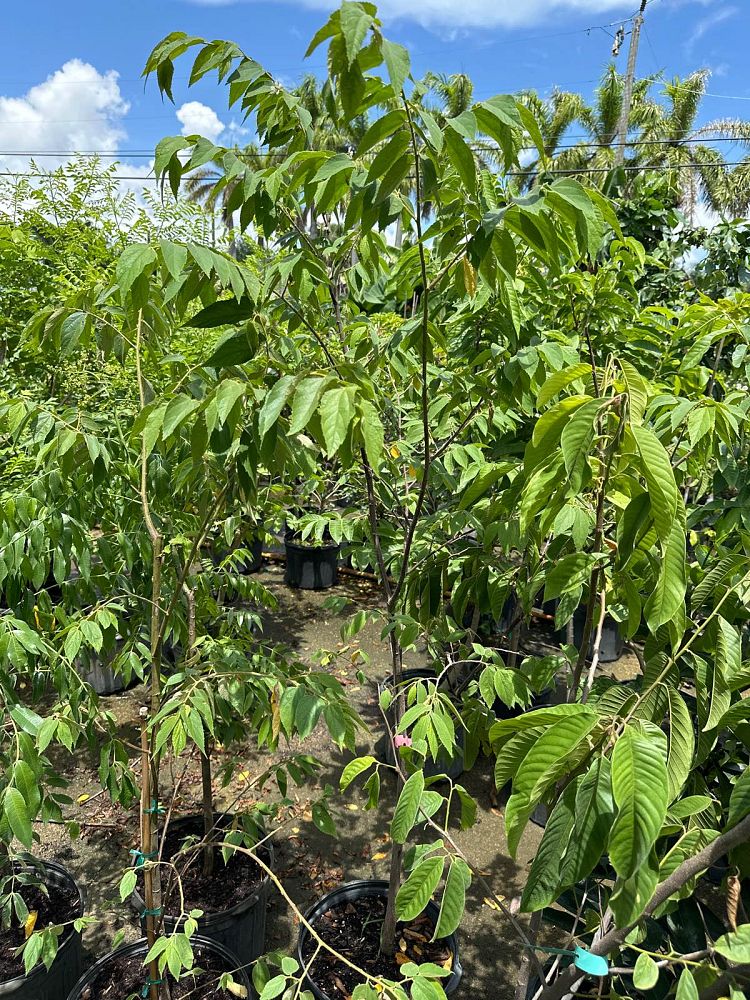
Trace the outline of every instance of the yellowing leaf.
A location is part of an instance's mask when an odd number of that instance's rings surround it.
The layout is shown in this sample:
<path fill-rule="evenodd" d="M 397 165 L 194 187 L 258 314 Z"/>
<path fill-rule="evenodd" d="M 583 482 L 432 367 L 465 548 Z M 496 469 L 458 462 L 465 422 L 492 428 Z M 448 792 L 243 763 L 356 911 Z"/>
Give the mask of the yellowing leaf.
<path fill-rule="evenodd" d="M 395 444 L 390 447 L 389 451 L 392 457 L 396 458 L 400 457 L 400 451 Z"/>
<path fill-rule="evenodd" d="M 84 793 L 80 795 L 79 795 L 76 800 L 78 804 L 82 804 L 86 802 L 90 797 L 88 793 Z"/>
<path fill-rule="evenodd" d="M 38 913 L 36 909 L 29 912 L 29 913 L 24 924 L 25 939 L 28 940 L 34 930 L 37 921 Z"/>
<path fill-rule="evenodd" d="M 384 859 L 388 856 L 386 852 L 377 852 L 372 856 L 371 861 L 379 861 Z"/>
<path fill-rule="evenodd" d="M 235 996 L 244 999 L 248 997 L 248 991 L 246 987 L 241 984 L 233 982 L 226 983 L 226 989 Z"/>

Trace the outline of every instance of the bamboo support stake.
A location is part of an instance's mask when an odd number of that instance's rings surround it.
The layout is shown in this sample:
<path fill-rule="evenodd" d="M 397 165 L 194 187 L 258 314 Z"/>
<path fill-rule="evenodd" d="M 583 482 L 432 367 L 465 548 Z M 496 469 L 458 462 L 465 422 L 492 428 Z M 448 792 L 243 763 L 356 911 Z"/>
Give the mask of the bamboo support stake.
<path fill-rule="evenodd" d="M 141 849 L 143 861 L 144 895 L 146 906 L 146 935 L 150 951 L 156 939 L 154 907 L 153 871 L 147 860 L 153 849 L 150 752 L 148 730 L 148 709 L 143 706 L 140 710 L 141 728 L 141 749 L 142 771 L 141 808 Z M 159 1000 L 158 981 L 159 977 L 157 960 L 152 960 L 149 966 L 149 1000 Z"/>

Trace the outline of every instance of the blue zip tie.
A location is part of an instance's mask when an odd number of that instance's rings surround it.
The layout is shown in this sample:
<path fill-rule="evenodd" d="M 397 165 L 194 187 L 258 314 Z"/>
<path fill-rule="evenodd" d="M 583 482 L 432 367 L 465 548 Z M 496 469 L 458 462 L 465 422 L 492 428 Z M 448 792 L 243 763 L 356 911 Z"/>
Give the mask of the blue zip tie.
<path fill-rule="evenodd" d="M 164 814 L 164 808 L 158 805 L 156 799 L 152 799 L 150 807 L 143 809 L 143 813 L 148 814 Z"/>
<path fill-rule="evenodd" d="M 138 868 L 144 865 L 146 860 L 151 860 L 159 855 L 157 851 L 147 852 L 145 853 L 137 849 L 132 849 L 128 852 L 136 859 L 135 863 L 135 867 Z"/>
<path fill-rule="evenodd" d="M 162 911 L 162 907 L 150 908 L 152 909 L 146 908 L 140 912 L 142 917 L 152 916 L 157 917 L 161 915 Z"/>
<path fill-rule="evenodd" d="M 163 983 L 163 979 L 155 979 L 148 978 L 141 991 L 141 997 L 145 1000 L 149 995 L 151 986 L 158 986 Z"/>

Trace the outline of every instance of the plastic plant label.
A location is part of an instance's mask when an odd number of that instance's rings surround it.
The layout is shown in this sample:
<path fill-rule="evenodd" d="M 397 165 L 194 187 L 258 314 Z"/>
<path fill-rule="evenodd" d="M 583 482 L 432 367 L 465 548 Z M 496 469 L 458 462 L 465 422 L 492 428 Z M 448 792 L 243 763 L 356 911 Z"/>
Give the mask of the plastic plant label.
<path fill-rule="evenodd" d="M 576 947 L 574 955 L 574 963 L 577 968 L 586 973 L 593 976 L 603 977 L 607 976 L 609 972 L 609 968 L 607 960 L 602 956 L 593 955 L 588 951 L 580 947 Z"/>

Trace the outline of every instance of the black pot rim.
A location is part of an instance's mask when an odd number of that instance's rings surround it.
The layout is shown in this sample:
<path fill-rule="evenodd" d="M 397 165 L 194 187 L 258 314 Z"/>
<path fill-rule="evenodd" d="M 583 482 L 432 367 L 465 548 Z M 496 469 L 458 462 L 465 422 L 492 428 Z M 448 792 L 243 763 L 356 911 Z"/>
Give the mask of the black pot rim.
<path fill-rule="evenodd" d="M 316 919 L 338 902 L 337 896 L 352 893 L 363 896 L 374 895 L 387 895 L 389 887 L 388 881 L 373 879 L 361 879 L 350 881 L 341 885 L 323 896 L 304 913 L 305 921 L 314 926 Z M 460 962 L 457 936 L 455 932 L 443 939 L 448 943 L 454 959 L 450 977 L 442 979 L 441 983 L 446 994 L 450 995 L 459 987 L 463 972 Z M 297 958 L 301 968 L 306 968 L 306 962 L 303 956 L 303 946 L 309 935 L 306 925 L 301 924 L 298 936 L 297 949 Z M 316 995 L 323 1000 L 329 1000 L 328 996 L 314 981 L 309 972 L 306 972 L 306 981 Z M 431 899 L 425 910 L 435 921 L 439 917 L 439 906 Z"/>
<path fill-rule="evenodd" d="M 148 942 L 145 938 L 141 938 L 136 941 L 110 952 L 96 960 L 77 982 L 68 996 L 66 1000 L 80 1000 L 84 991 L 93 981 L 102 969 L 114 958 L 127 957 L 134 957 L 141 953 L 145 956 L 148 952 L 149 947 Z M 212 951 L 230 963 L 229 967 L 226 971 L 230 972 L 245 985 L 248 990 L 248 996 L 252 995 L 250 979 L 245 968 L 241 966 L 240 960 L 230 949 L 216 941 L 195 933 L 191 938 L 191 945 L 200 947 Z"/>
<path fill-rule="evenodd" d="M 38 864 L 66 880 L 74 887 L 78 895 L 80 910 L 79 916 L 84 916 L 86 898 L 84 889 L 76 880 L 66 867 L 57 862 L 44 859 L 35 859 Z M 10 988 L 17 984 L 32 981 L 48 974 L 48 970 L 42 963 L 38 963 L 29 973 L 0 982 L 0 986 L 4 988 Z M 56 957 L 73 945 L 76 939 L 80 939 L 80 932 L 74 929 L 61 942 Z M 33 870 L 33 865 L 20 863 L 17 867 L 27 870 Z M 51 969 L 55 968 L 53 963 Z"/>
<path fill-rule="evenodd" d="M 295 541 L 285 538 L 285 546 L 298 551 L 307 552 L 318 552 L 325 553 L 333 551 L 340 550 L 341 544 L 337 542 L 328 542 L 321 544 L 310 544 L 300 541 Z"/>
<path fill-rule="evenodd" d="M 205 912 L 199 919 L 201 925 L 206 926 L 232 916 L 238 915 L 251 907 L 259 900 L 270 884 L 270 876 L 264 872 L 261 881 L 251 894 L 240 900 L 231 907 L 209 913 Z M 133 907 L 140 916 L 145 908 L 145 901 L 136 887 L 131 894 L 130 901 Z M 179 921 L 180 917 L 167 913 L 163 913 L 163 922 L 166 927 L 172 927 Z M 193 820 L 197 817 L 201 818 L 199 814 L 191 813 L 176 818 L 170 823 L 172 827 L 179 825 L 181 821 Z M 269 853 L 269 867 L 273 867 L 274 855 L 272 843 L 269 841 L 262 846 Z M 214 813 L 216 817 L 232 816 L 230 814 Z"/>

